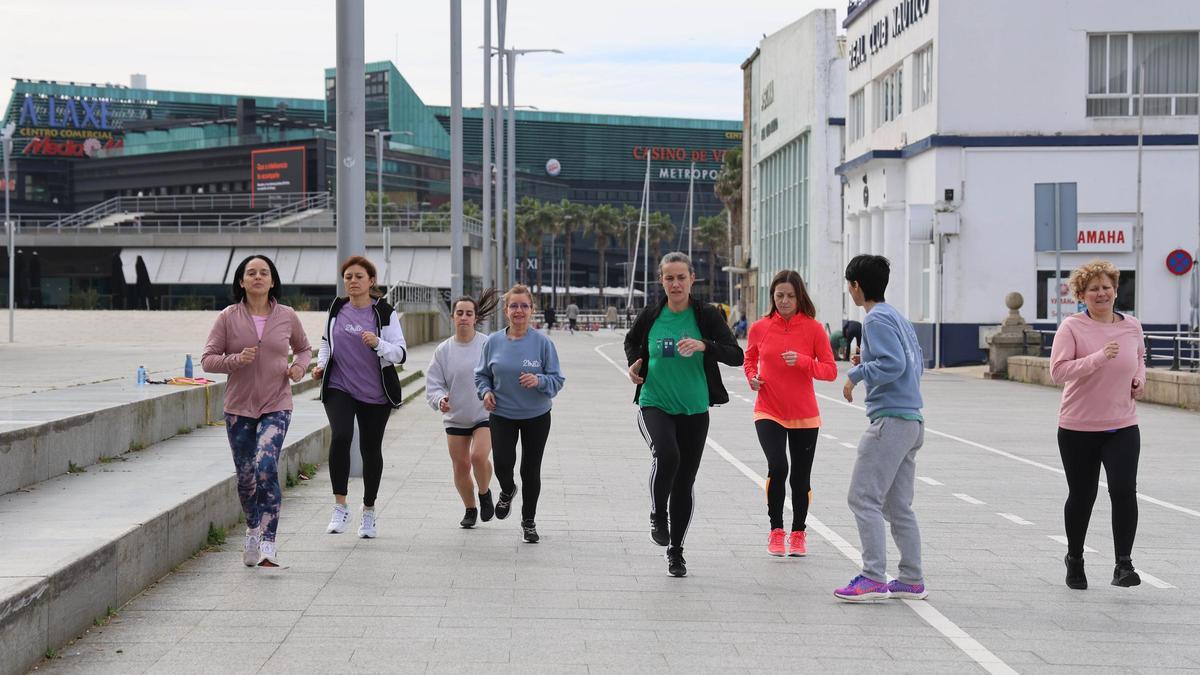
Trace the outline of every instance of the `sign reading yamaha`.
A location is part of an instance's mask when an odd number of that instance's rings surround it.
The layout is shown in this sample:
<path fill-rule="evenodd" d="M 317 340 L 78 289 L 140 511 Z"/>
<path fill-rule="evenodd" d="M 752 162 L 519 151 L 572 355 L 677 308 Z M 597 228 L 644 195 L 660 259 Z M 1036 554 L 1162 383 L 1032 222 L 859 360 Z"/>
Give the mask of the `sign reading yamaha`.
<path fill-rule="evenodd" d="M 873 55 L 888 45 L 890 38 L 897 37 L 929 13 L 931 0 L 901 0 L 889 13 L 885 13 L 871 25 L 869 29 L 851 41 L 849 52 L 849 70 L 854 70 L 866 62 L 869 54 Z"/>

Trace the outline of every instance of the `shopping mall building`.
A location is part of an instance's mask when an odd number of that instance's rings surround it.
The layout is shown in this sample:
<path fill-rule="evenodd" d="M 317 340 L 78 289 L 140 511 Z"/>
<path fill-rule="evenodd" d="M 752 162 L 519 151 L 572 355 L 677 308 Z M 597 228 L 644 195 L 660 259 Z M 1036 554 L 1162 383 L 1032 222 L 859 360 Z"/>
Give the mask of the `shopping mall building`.
<path fill-rule="evenodd" d="M 218 226 L 227 238 L 240 236 L 228 223 L 243 223 L 298 196 L 335 193 L 335 71 L 326 70 L 322 98 L 300 99 L 156 90 L 147 88 L 144 76 L 134 76 L 131 86 L 17 79 L 3 119 L 16 125 L 9 195 L 20 227 L 18 275 L 26 278 L 36 249 L 40 274 L 19 284 L 18 302 L 61 307 L 70 294 L 88 286 L 109 293 L 112 257 L 129 249 L 164 262 L 151 281 L 180 296 L 199 291 L 217 297 L 245 241 L 215 247 L 209 239 L 194 265 L 180 258 L 182 249 L 199 245 L 161 234 L 168 216 L 205 232 Z M 517 197 L 531 196 L 544 201 L 568 200 L 589 204 L 640 205 L 650 154 L 650 210 L 667 212 L 681 226 L 693 177 L 696 219 L 722 209 L 712 190 L 723 152 L 741 142 L 741 122 L 517 110 Z M 366 65 L 367 190 L 375 191 L 377 171 L 399 228 L 449 201 L 449 109 L 426 105 L 390 61 Z M 464 111 L 465 197 L 481 202 L 481 110 Z M 422 263 L 396 269 L 389 279 L 449 288 L 449 264 L 427 250 Z M 333 293 L 322 272 L 304 275 L 305 261 L 328 258 L 324 238 L 313 235 L 311 250 L 294 251 L 298 270 L 290 282 L 315 296 Z M 595 287 L 600 277 L 596 252 L 584 237 L 576 237 L 570 285 Z M 333 207 L 328 201 L 312 201 L 288 216 L 289 228 L 331 226 Z M 625 242 L 615 242 L 606 257 L 609 285 L 624 284 Z M 72 225 L 89 236 L 49 238 L 45 226 Z M 534 266 L 554 255 L 548 238 L 540 251 L 519 251 Z M 399 132 L 386 141 L 381 159 L 375 156 L 374 128 Z M 366 214 L 369 246 L 384 246 L 372 214 Z M 478 250 L 468 259 L 468 274 L 479 275 Z M 304 249 L 291 240 L 279 240 L 274 248 Z M 62 219 L 81 211 L 97 217 Z M 134 228 L 146 236 L 130 240 Z"/>

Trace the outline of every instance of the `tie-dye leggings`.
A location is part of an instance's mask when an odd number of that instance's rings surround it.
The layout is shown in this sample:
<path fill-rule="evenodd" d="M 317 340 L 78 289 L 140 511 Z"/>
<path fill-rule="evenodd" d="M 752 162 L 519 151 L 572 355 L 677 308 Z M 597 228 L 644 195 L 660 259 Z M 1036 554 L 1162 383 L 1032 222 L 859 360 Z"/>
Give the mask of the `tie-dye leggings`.
<path fill-rule="evenodd" d="M 278 460 L 291 417 L 291 411 L 278 411 L 265 414 L 257 419 L 225 413 L 225 420 L 236 471 L 239 497 L 248 528 L 258 532 L 263 541 L 275 541 L 282 495 L 278 475 Z"/>

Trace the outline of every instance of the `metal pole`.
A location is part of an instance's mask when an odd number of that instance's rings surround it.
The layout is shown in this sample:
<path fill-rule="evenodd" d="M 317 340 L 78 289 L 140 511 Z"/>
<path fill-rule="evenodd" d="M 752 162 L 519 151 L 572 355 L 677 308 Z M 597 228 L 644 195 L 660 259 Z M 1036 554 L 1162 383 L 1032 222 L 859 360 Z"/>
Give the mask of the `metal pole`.
<path fill-rule="evenodd" d="M 1055 231 L 1055 258 L 1056 262 L 1054 284 L 1054 299 L 1056 310 L 1056 325 L 1061 325 L 1062 321 L 1061 272 L 1061 251 L 1062 247 L 1061 236 L 1061 226 L 1060 207 L 1061 199 L 1060 192 L 1061 184 L 1055 182 L 1054 191 L 1054 215 L 1053 220 Z"/>
<path fill-rule="evenodd" d="M 0 143 L 2 145 L 4 184 L 4 219 L 7 238 L 9 275 L 8 276 L 9 342 L 14 343 L 15 337 L 15 227 L 11 220 L 10 203 L 10 159 L 12 144 L 12 136 L 13 126 L 10 125 L 3 130 L 3 137 Z"/>
<path fill-rule="evenodd" d="M 687 253 L 690 259 L 693 253 L 693 242 L 694 186 L 695 162 L 693 161 L 690 168 L 689 175 L 689 187 L 687 207 L 688 216 L 687 220 L 688 238 L 688 244 Z M 714 280 L 710 280 L 710 283 L 715 284 Z"/>
<path fill-rule="evenodd" d="M 504 221 L 505 210 L 504 205 L 505 196 L 504 185 L 504 115 L 505 81 L 504 77 L 505 61 L 503 52 L 505 39 L 507 12 L 507 0 L 497 0 L 497 6 L 497 101 L 495 111 L 494 137 L 495 147 L 495 198 L 494 203 L 496 242 L 496 261 L 495 274 L 498 284 L 503 285 L 507 283 L 508 276 L 505 270 L 504 236 L 505 232 Z"/>
<path fill-rule="evenodd" d="M 451 0 L 450 7 L 451 61 L 451 218 L 451 298 L 461 297 L 464 288 L 463 205 L 462 81 L 462 0 Z"/>
<path fill-rule="evenodd" d="M 377 226 L 381 228 L 383 223 L 382 218 L 383 214 L 382 203 L 382 173 L 383 151 L 382 145 L 383 137 L 380 129 L 374 129 L 372 133 L 375 136 L 377 192 L 376 190 L 377 212 Z"/>
<path fill-rule="evenodd" d="M 340 0 L 336 5 L 337 58 L 336 63 L 336 170 L 337 264 L 353 255 L 362 255 L 365 251 L 365 146 L 364 19 L 364 0 Z M 345 293 L 340 275 L 337 280 L 338 294 Z"/>
<path fill-rule="evenodd" d="M 482 271 L 484 288 L 499 286 L 493 280 L 491 216 L 491 122 L 490 118 L 491 90 L 491 28 L 492 0 L 484 0 L 484 82 L 483 86 L 482 133 L 481 187 L 482 205 Z"/>
<path fill-rule="evenodd" d="M 516 249 L 516 231 L 515 216 L 516 194 L 516 131 L 515 108 L 515 69 L 517 54 L 514 48 L 508 53 L 508 113 L 508 168 L 509 172 L 507 186 L 507 262 L 509 285 L 516 284 L 516 267 L 515 263 Z"/>
<path fill-rule="evenodd" d="M 1139 121 L 1137 155 L 1137 198 L 1134 243 L 1136 255 L 1135 268 L 1135 287 L 1134 314 L 1141 321 L 1146 321 L 1141 300 L 1145 281 L 1142 277 L 1143 247 L 1142 180 L 1144 115 L 1145 64 L 1139 64 L 1139 94 L 1138 98 L 1139 114 Z"/>
<path fill-rule="evenodd" d="M 643 302 L 643 307 L 648 306 L 649 298 L 649 254 L 650 240 L 649 207 L 650 151 L 646 150 L 647 162 L 647 168 L 645 178 L 644 192 L 645 228 L 645 247 L 643 253 L 644 262 L 643 277 L 643 289 L 644 293 Z"/>

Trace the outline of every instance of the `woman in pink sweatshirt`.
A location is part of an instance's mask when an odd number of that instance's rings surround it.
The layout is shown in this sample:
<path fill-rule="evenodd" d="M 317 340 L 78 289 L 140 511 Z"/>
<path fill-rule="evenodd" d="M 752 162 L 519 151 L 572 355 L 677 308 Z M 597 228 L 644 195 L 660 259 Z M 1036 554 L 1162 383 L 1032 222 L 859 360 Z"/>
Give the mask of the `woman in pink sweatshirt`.
<path fill-rule="evenodd" d="M 224 416 L 236 470 L 239 496 L 247 525 L 247 532 L 244 548 L 244 562 L 247 566 L 278 567 L 275 541 L 282 495 L 278 477 L 278 460 L 293 408 L 290 384 L 301 380 L 311 359 L 311 347 L 297 315 L 291 308 L 278 303 L 280 285 L 278 272 L 270 259 L 261 255 L 251 255 L 236 267 L 232 289 L 234 303 L 223 310 L 214 323 L 202 355 L 202 367 L 209 373 L 228 373 L 224 404 Z M 295 355 L 288 364 L 289 350 Z"/>
<path fill-rule="evenodd" d="M 1130 558 L 1138 521 L 1136 479 L 1140 448 L 1140 438 L 1135 401 L 1145 392 L 1144 335 L 1139 321 L 1115 310 L 1119 272 L 1110 262 L 1095 260 L 1073 270 L 1068 283 L 1076 298 L 1086 304 L 1086 311 L 1065 318 L 1054 337 L 1051 358 L 1051 373 L 1055 382 L 1065 384 L 1059 415 L 1058 443 L 1069 490 L 1063 514 L 1068 543 L 1066 584 L 1073 589 L 1087 589 L 1083 555 L 1085 536 L 1096 496 L 1101 464 L 1105 469 L 1112 506 L 1112 523 L 1116 561 L 1112 585 L 1127 587 L 1141 584 Z"/>

